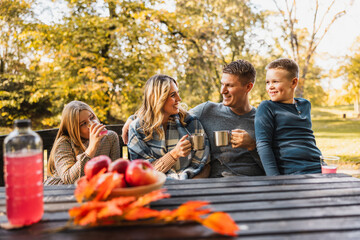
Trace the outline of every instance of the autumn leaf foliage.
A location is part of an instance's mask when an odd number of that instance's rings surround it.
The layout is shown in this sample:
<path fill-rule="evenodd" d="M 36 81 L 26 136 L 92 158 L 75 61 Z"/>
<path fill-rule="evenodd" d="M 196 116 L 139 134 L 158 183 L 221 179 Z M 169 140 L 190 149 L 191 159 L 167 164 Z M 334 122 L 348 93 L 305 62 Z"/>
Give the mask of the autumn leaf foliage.
<path fill-rule="evenodd" d="M 170 195 L 165 193 L 165 189 L 156 190 L 140 197 L 127 196 L 123 196 L 103 201 L 111 190 L 116 184 L 116 179 L 109 177 L 104 180 L 100 186 L 91 181 L 78 184 L 75 193 L 76 198 L 80 203 L 83 198 L 87 199 L 94 194 L 97 187 L 97 195 L 91 200 L 69 210 L 69 214 L 74 225 L 87 226 L 126 225 L 136 225 L 140 220 L 142 224 L 167 223 L 172 223 L 190 221 L 197 222 L 218 233 L 231 236 L 235 236 L 239 228 L 233 220 L 227 213 L 221 212 L 217 212 L 211 213 L 211 209 L 205 208 L 209 203 L 205 201 L 189 201 L 183 204 L 176 209 L 170 210 L 167 209 L 158 211 L 150 208 L 149 205 L 151 202 L 170 197 Z M 100 177 L 101 172 L 92 179 Z"/>

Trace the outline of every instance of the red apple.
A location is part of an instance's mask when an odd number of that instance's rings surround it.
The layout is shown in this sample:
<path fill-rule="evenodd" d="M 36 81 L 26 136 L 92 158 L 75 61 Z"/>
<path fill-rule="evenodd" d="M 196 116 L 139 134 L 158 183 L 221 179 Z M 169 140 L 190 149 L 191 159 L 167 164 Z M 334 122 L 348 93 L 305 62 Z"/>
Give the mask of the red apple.
<path fill-rule="evenodd" d="M 95 157 L 88 161 L 85 165 L 84 170 L 87 180 L 89 180 L 98 173 L 101 169 L 106 168 L 106 170 L 107 170 L 111 162 L 111 160 L 108 156 L 104 155 L 100 155 L 100 156 Z"/>
<path fill-rule="evenodd" d="M 138 159 L 139 160 L 135 160 L 131 161 L 126 171 L 125 178 L 127 183 L 131 186 L 137 186 L 148 185 L 156 182 L 157 180 L 157 175 L 151 164 L 147 161 Z"/>
<path fill-rule="evenodd" d="M 127 168 L 130 162 L 129 160 L 121 158 L 118 159 L 111 163 L 108 169 L 109 172 L 115 172 L 120 173 L 125 175 L 126 171 Z"/>

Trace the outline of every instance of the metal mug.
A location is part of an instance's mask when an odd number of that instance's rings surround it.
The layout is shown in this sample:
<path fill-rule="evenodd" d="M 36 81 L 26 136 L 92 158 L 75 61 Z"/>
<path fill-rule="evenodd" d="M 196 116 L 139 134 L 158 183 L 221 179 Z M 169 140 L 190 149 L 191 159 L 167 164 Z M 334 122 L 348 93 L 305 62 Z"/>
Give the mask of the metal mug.
<path fill-rule="evenodd" d="M 203 150 L 205 148 L 205 144 L 204 133 L 195 133 L 190 135 L 190 141 L 192 146 L 192 150 Z"/>
<path fill-rule="evenodd" d="M 214 131 L 214 133 L 215 145 L 219 147 L 220 146 L 226 146 L 230 144 L 231 136 L 231 131 L 229 130 L 223 130 L 221 131 Z"/>

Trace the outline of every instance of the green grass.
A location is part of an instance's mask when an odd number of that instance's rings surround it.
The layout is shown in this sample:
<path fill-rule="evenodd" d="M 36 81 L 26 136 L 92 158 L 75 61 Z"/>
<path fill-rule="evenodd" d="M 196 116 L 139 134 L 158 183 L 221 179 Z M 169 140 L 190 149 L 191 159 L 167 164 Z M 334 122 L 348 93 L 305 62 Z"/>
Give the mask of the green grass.
<path fill-rule="evenodd" d="M 313 128 L 316 139 L 317 145 L 324 155 L 335 155 L 340 156 L 342 165 L 347 165 L 354 169 L 357 169 L 360 162 L 360 149 L 359 145 L 360 141 L 360 119 L 356 118 L 352 105 L 348 106 L 324 107 L 314 107 L 312 110 L 312 116 Z M 343 118 L 343 114 L 346 114 L 346 119 Z"/>

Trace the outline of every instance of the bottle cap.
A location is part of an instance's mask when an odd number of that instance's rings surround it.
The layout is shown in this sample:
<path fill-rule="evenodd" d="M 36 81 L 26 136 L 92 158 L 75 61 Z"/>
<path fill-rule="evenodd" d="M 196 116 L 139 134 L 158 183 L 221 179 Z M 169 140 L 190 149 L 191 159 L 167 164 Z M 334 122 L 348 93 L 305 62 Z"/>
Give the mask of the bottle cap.
<path fill-rule="evenodd" d="M 19 120 L 20 119 L 16 120 L 15 119 L 14 126 L 20 128 L 26 127 L 30 127 L 31 125 L 31 120 L 29 119 L 25 119 Z"/>

